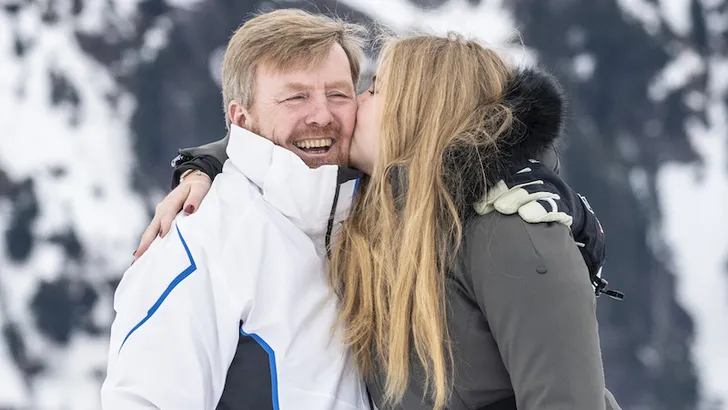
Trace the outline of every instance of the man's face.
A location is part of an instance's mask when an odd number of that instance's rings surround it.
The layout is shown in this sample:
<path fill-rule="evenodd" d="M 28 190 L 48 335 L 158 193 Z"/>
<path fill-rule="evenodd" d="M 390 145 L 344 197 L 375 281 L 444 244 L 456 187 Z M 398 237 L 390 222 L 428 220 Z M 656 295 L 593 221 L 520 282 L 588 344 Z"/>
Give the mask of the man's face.
<path fill-rule="evenodd" d="M 250 130 L 295 153 L 311 168 L 329 164 L 348 166 L 349 148 L 356 118 L 357 107 L 354 88 L 348 59 L 342 47 L 336 43 L 332 48 L 327 58 L 319 64 L 307 69 L 277 73 L 262 66 L 257 70 L 255 92 L 252 106 L 247 110 L 232 102 L 229 112 L 233 123 Z"/>

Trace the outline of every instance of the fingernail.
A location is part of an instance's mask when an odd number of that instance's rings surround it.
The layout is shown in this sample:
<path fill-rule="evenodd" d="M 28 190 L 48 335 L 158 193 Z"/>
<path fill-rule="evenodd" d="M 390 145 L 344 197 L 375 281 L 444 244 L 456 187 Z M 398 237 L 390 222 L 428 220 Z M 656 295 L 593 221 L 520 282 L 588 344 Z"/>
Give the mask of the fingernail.
<path fill-rule="evenodd" d="M 188 215 L 194 212 L 195 208 L 194 205 L 190 204 L 185 208 L 184 212 Z"/>
<path fill-rule="evenodd" d="M 138 247 L 133 253 L 133 255 L 136 259 L 136 255 L 138 251 Z"/>

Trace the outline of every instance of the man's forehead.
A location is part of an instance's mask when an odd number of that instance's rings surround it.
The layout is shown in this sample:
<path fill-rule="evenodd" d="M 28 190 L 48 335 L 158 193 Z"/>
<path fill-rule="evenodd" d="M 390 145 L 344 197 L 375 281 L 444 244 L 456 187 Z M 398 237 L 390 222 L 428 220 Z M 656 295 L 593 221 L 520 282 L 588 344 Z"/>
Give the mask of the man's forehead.
<path fill-rule="evenodd" d="M 291 85 L 294 89 L 304 85 L 308 88 L 339 88 L 343 86 L 354 89 L 351 67 L 349 59 L 341 47 L 337 44 L 332 48 L 332 52 L 328 54 L 299 55 L 284 59 L 261 61 L 256 70 L 258 79 L 264 78 L 279 85 Z"/>
<path fill-rule="evenodd" d="M 329 89 L 334 88 L 354 88 L 353 82 L 349 72 L 336 73 L 329 70 L 301 69 L 287 70 L 277 70 L 266 69 L 258 71 L 258 80 L 265 78 L 264 82 L 270 82 L 287 89 L 296 90 L 323 88 Z"/>

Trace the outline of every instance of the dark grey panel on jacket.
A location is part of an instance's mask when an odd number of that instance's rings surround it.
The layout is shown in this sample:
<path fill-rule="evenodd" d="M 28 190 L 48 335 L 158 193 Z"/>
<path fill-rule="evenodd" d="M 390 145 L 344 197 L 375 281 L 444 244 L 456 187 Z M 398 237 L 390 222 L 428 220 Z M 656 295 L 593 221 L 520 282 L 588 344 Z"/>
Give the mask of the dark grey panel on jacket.
<path fill-rule="evenodd" d="M 253 337 L 240 334 L 237 349 L 228 371 L 222 395 L 215 410 L 273 410 L 272 389 L 270 363 L 268 354 Z"/>
<path fill-rule="evenodd" d="M 567 227 L 556 224 L 527 224 L 517 216 L 505 216 L 494 213 L 476 218 L 468 229 L 458 265 L 447 285 L 449 323 L 455 358 L 455 381 L 449 410 L 510 410 L 613 410 L 620 409 L 605 386 L 595 310 L 596 299 L 582 258 Z M 415 367 L 405 401 L 400 409 L 409 410 L 432 409 L 431 405 L 422 401 L 422 373 Z M 381 403 L 383 380 L 370 384 L 376 402 Z"/>

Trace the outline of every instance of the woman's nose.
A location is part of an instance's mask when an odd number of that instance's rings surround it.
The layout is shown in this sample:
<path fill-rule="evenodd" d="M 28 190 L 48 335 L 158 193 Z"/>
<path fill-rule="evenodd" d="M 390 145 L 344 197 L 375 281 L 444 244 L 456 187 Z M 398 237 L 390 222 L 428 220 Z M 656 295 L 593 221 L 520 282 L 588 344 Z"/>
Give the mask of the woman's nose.
<path fill-rule="evenodd" d="M 368 91 L 364 91 L 357 96 L 357 103 L 360 104 L 365 100 L 370 93 Z"/>

